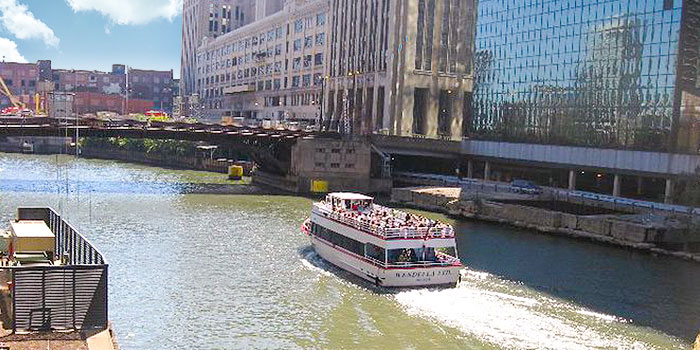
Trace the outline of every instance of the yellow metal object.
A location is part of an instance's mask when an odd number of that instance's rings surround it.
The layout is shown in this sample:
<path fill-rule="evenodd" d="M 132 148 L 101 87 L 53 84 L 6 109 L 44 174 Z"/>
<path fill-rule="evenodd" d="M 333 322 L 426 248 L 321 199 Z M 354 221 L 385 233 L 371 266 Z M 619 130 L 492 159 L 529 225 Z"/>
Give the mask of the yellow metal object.
<path fill-rule="evenodd" d="M 238 165 L 230 165 L 228 169 L 228 175 L 229 179 L 234 180 L 239 180 L 242 178 L 243 174 L 243 167 Z"/>
<path fill-rule="evenodd" d="M 695 341 L 694 347 L 693 350 L 700 350 L 700 333 L 699 333 Z"/>
<path fill-rule="evenodd" d="M 311 192 L 314 193 L 327 193 L 328 191 L 328 181 L 320 180 L 312 180 L 311 185 Z"/>
<path fill-rule="evenodd" d="M 34 108 L 35 113 L 40 114 L 40 95 L 39 93 L 35 93 L 34 99 L 35 105 L 35 110 Z"/>
<path fill-rule="evenodd" d="M 26 108 L 26 105 L 22 102 L 17 99 L 11 92 L 7 86 L 1 75 L 0 77 L 0 94 L 7 96 L 13 106 L 19 108 Z"/>

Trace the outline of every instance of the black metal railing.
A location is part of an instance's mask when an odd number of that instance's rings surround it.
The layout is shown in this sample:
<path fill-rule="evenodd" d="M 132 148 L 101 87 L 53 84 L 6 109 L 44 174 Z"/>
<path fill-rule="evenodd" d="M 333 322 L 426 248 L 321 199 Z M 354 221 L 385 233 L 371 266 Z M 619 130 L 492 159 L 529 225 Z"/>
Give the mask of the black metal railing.
<path fill-rule="evenodd" d="M 12 287 L 11 291 L 12 307 L 11 319 L 13 331 L 58 330 L 87 330 L 106 329 L 108 321 L 108 265 L 103 256 L 93 245 L 51 208 L 18 208 L 18 220 L 43 220 L 52 231 L 56 237 L 55 258 L 63 263 L 38 266 L 19 266 L 5 267 L 11 271 Z"/>

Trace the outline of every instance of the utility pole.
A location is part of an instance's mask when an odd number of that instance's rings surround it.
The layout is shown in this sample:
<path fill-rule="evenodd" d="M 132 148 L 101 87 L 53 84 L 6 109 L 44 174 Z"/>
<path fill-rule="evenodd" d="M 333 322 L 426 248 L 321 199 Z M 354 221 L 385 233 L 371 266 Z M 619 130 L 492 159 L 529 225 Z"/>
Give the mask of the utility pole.
<path fill-rule="evenodd" d="M 76 95 L 75 95 L 74 94 L 75 118 L 75 147 L 76 159 L 79 155 L 79 127 L 78 129 L 79 123 L 79 116 L 77 102 L 75 98 L 77 95 L 77 84 L 78 86 L 77 72 L 73 70 L 74 74 L 75 84 L 75 89 Z"/>
<path fill-rule="evenodd" d="M 125 114 L 128 115 L 129 113 L 129 105 L 128 107 L 129 99 L 129 67 L 127 64 L 125 69 L 126 73 L 126 78 L 125 83 L 126 89 L 125 94 L 126 92 L 125 101 L 125 110 L 126 108 Z"/>

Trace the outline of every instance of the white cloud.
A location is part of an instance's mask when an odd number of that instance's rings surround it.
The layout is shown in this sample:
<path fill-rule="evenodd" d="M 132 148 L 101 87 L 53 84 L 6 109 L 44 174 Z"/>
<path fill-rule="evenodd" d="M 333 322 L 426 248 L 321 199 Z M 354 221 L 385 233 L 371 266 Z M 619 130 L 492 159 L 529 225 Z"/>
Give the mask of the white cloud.
<path fill-rule="evenodd" d="M 58 47 L 60 41 L 55 35 L 53 31 L 44 23 L 38 19 L 31 13 L 26 5 L 20 4 L 15 0 L 0 0 L 0 24 L 18 39 L 42 39 L 47 46 Z"/>
<path fill-rule="evenodd" d="M 171 20 L 180 13 L 182 6 L 182 0 L 122 0 L 118 1 L 112 0 L 65 0 L 74 12 L 87 11 L 96 11 L 107 17 L 114 23 L 121 25 L 135 25 L 146 24 L 154 20 L 162 18 Z"/>
<path fill-rule="evenodd" d="M 0 37 L 0 59 L 9 62 L 16 62 L 25 63 L 28 61 L 18 52 L 16 43 L 14 41 L 4 38 Z"/>

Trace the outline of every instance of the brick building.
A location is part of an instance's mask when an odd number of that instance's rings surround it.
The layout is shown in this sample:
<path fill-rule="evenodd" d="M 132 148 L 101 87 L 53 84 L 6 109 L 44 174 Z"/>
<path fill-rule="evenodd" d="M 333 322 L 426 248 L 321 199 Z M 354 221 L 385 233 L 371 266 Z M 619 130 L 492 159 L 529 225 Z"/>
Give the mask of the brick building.
<path fill-rule="evenodd" d="M 127 105 L 124 97 L 120 95 L 110 95 L 101 93 L 89 92 L 75 92 L 75 98 L 74 109 L 78 114 L 93 113 L 104 111 L 109 111 L 117 113 L 124 111 L 128 113 L 145 113 L 146 111 L 154 108 L 153 101 L 149 100 L 130 98 Z"/>
<path fill-rule="evenodd" d="M 102 110 L 120 113 L 126 112 L 125 107 L 127 70 L 125 65 L 119 64 L 113 64 L 111 72 L 63 69 L 52 69 L 51 60 L 41 60 L 36 63 L 12 63 L 0 62 L 0 74 L 6 82 L 12 93 L 29 108 L 34 109 L 34 99 L 36 93 L 40 93 L 42 98 L 48 99 L 48 92 L 77 93 L 73 110 L 79 113 L 90 113 Z M 172 109 L 173 75 L 173 70 L 164 71 L 129 69 L 129 112 L 140 113 L 153 108 L 161 108 L 169 113 Z M 0 99 L 0 107 L 10 106 L 9 99 L 3 96 Z"/>
<path fill-rule="evenodd" d="M 129 69 L 129 87 L 130 89 L 129 98 L 148 100 L 152 101 L 153 107 L 167 111 L 172 111 L 172 104 L 173 100 L 172 96 L 173 70 L 167 71 L 144 70 L 136 69 Z"/>
<path fill-rule="evenodd" d="M 34 103 L 34 99 L 38 84 L 38 65 L 35 63 L 0 62 L 0 76 L 2 76 L 8 88 L 15 97 L 22 102 L 31 107 Z M 8 98 L 0 94 L 0 107 L 10 106 L 10 102 Z"/>

